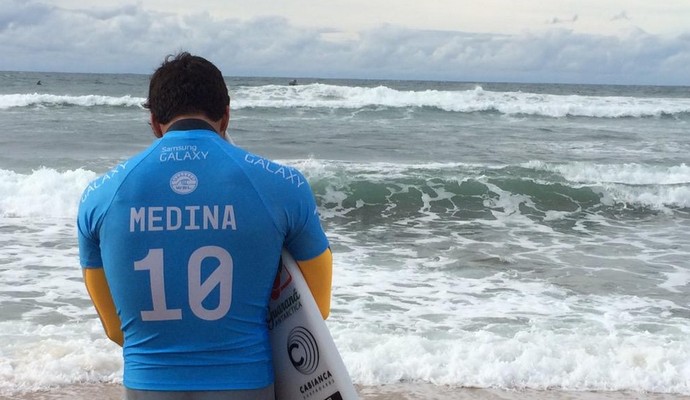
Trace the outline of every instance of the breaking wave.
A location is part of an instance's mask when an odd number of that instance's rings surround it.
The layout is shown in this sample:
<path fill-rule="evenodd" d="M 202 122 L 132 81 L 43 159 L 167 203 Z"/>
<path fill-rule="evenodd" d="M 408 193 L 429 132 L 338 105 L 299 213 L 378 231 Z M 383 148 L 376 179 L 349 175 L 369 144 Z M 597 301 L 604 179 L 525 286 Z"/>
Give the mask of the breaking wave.
<path fill-rule="evenodd" d="M 613 96 L 558 95 L 536 93 L 488 91 L 478 86 L 470 90 L 426 90 L 422 91 L 398 90 L 384 86 L 372 87 L 342 86 L 322 84 L 316 84 L 298 86 L 265 85 L 261 86 L 241 86 L 232 89 L 231 107 L 236 110 L 262 108 L 284 109 L 297 108 L 351 109 L 372 108 L 430 108 L 446 112 L 463 113 L 487 112 L 508 115 L 521 115 L 557 118 L 565 117 L 616 118 L 687 117 L 690 113 L 690 98 L 660 98 Z M 0 95 L 0 109 L 23 107 L 54 107 L 67 106 L 90 107 L 96 106 L 117 107 L 141 107 L 146 98 L 127 95 L 118 97 L 98 95 L 73 96 L 72 95 L 35 94 L 10 94 Z"/>

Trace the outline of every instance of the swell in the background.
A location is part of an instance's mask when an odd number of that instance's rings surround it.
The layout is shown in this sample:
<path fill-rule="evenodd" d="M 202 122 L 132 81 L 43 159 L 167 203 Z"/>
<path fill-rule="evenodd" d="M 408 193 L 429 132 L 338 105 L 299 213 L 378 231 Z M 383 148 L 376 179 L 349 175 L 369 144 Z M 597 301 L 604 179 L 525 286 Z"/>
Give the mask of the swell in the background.
<path fill-rule="evenodd" d="M 301 108 L 352 109 L 376 107 L 405 108 L 409 107 L 432 108 L 448 112 L 470 113 L 475 112 L 494 112 L 507 115 L 526 115 L 550 117 L 572 116 L 577 117 L 611 118 L 669 117 L 687 118 L 690 111 L 690 99 L 680 98 L 579 95 L 562 95 L 541 93 L 489 91 L 478 86 L 470 90 L 398 90 L 384 86 L 373 87 L 343 86 L 316 83 L 302 86 L 262 85 L 231 87 L 232 109 L 259 108 Z M 129 95 L 115 97 L 95 94 L 75 96 L 51 94 L 0 94 L 0 108 L 82 106 L 139 107 L 146 99 Z"/>

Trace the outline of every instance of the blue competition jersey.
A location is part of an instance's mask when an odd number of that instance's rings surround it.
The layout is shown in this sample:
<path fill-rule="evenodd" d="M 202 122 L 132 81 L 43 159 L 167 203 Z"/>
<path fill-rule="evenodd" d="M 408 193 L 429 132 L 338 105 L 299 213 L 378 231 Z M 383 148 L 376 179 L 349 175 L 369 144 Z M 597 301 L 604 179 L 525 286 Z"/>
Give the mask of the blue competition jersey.
<path fill-rule="evenodd" d="M 78 216 L 78 232 L 81 264 L 85 268 L 104 268 L 124 333 L 124 385 L 129 388 L 147 390 L 221 390 L 262 388 L 274 382 L 266 320 L 268 301 L 283 246 L 298 260 L 312 259 L 325 251 L 328 243 L 320 224 L 312 192 L 303 175 L 293 168 L 283 166 L 229 144 L 202 121 L 186 120 L 177 124 L 146 150 L 92 182 L 83 193 Z"/>

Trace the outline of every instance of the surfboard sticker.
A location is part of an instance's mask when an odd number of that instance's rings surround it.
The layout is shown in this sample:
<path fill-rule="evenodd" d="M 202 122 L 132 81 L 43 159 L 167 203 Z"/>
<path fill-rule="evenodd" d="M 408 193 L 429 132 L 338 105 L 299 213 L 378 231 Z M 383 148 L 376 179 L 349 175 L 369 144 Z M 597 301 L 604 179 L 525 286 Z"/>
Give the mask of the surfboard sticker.
<path fill-rule="evenodd" d="M 268 323 L 273 353 L 273 361 L 275 373 L 275 386 L 276 400 L 354 400 L 359 399 L 346 368 L 318 308 L 294 259 L 284 249 L 280 267 L 273 287 L 269 309 Z"/>

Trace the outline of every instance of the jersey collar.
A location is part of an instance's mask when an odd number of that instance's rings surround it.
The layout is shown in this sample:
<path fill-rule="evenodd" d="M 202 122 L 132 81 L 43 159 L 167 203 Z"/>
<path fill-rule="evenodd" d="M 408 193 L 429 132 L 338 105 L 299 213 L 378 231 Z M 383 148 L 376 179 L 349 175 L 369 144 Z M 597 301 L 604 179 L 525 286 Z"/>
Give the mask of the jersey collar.
<path fill-rule="evenodd" d="M 215 133 L 215 130 L 210 124 L 205 121 L 198 119 L 182 119 L 175 122 L 168 128 L 167 132 L 176 131 L 204 130 L 209 130 Z"/>

